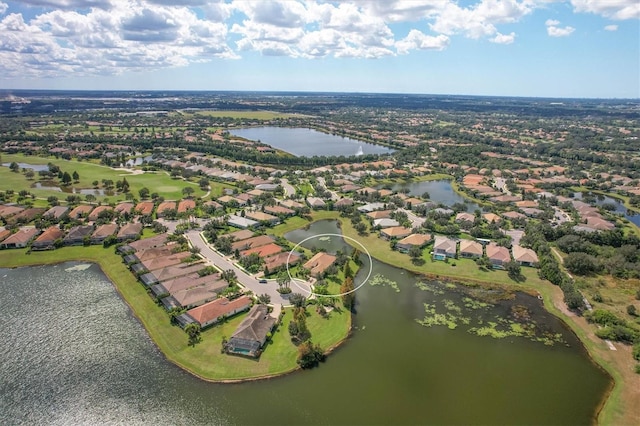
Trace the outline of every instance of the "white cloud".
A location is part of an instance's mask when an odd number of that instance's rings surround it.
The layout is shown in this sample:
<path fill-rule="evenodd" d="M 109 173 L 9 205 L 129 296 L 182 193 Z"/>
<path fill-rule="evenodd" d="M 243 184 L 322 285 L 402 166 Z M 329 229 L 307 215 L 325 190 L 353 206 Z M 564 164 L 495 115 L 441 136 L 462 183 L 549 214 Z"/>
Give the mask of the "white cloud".
<path fill-rule="evenodd" d="M 490 41 L 497 44 L 510 44 L 514 42 L 516 36 L 514 32 L 511 32 L 511 33 L 507 35 L 499 33 L 493 38 Z"/>
<path fill-rule="evenodd" d="M 49 8 L 62 9 L 66 10 L 95 8 L 108 9 L 112 6 L 111 0 L 23 0 L 20 2 L 24 5 Z"/>
<path fill-rule="evenodd" d="M 436 50 L 441 51 L 448 47 L 450 40 L 446 35 L 441 34 L 437 36 L 429 36 L 415 29 L 410 31 L 408 35 L 404 39 L 400 40 L 395 43 L 398 54 L 408 54 L 412 50 Z"/>
<path fill-rule="evenodd" d="M 552 37 L 563 37 L 568 36 L 574 32 L 576 29 L 570 26 L 567 26 L 563 28 L 559 27 L 560 21 L 548 19 L 545 23 L 547 30 L 548 35 Z"/>
<path fill-rule="evenodd" d="M 576 12 L 582 12 L 591 13 L 617 20 L 640 19 L 640 2 L 637 0 L 570 0 Z"/>
<path fill-rule="evenodd" d="M 613 32 L 618 30 L 618 25 L 608 25 L 604 27 L 604 30 Z"/>
<path fill-rule="evenodd" d="M 6 12 L 8 8 L 8 4 L 4 3 L 5 2 L 0 2 L 0 15 L 2 15 Z"/>

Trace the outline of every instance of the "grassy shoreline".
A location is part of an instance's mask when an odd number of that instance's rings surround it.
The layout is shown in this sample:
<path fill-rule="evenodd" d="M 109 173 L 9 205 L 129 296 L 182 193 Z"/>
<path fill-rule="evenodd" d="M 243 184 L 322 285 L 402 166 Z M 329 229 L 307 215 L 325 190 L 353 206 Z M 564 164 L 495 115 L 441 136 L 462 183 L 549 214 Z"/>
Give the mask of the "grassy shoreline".
<path fill-rule="evenodd" d="M 205 329 L 201 333 L 202 341 L 194 347 L 188 346 L 188 339 L 183 330 L 170 324 L 168 316 L 163 308 L 157 305 L 112 249 L 104 249 L 100 246 L 68 247 L 52 251 L 36 252 L 26 255 L 26 249 L 0 251 L 0 267 L 19 267 L 54 264 L 70 261 L 85 261 L 97 264 L 112 283 L 117 292 L 143 326 L 154 343 L 167 360 L 200 379 L 212 382 L 225 383 L 265 379 L 288 374 L 299 369 L 297 362 L 297 349 L 290 341 L 287 329 L 292 315 L 290 310 L 285 310 L 284 322 L 274 331 L 272 339 L 259 361 L 222 354 L 220 350 L 223 337 L 230 336 L 246 314 L 240 314 L 219 325 Z M 332 312 L 327 320 L 321 317 L 313 309 L 309 309 L 310 313 L 307 324 L 312 334 L 312 340 L 329 351 L 334 349 L 349 338 L 351 326 L 350 312 Z"/>

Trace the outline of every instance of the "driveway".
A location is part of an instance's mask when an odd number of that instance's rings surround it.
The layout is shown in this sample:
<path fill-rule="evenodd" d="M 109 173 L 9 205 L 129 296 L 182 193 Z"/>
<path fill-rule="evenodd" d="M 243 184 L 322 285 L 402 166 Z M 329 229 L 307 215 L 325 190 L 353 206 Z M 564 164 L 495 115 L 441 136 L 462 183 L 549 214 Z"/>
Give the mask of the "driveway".
<path fill-rule="evenodd" d="M 281 183 L 280 183 L 284 189 L 285 193 L 285 196 L 295 196 L 296 192 L 296 189 L 290 184 L 289 183 L 286 178 L 281 178 Z"/>
<path fill-rule="evenodd" d="M 257 276 L 249 274 L 242 269 L 236 266 L 231 258 L 224 255 L 214 249 L 205 242 L 199 231 L 195 230 L 191 230 L 184 234 L 189 240 L 192 246 L 200 248 L 200 254 L 206 258 L 209 262 L 222 270 L 234 270 L 238 279 L 238 284 L 244 288 L 251 291 L 257 296 L 263 294 L 268 294 L 271 298 L 270 304 L 277 305 L 290 306 L 289 300 L 277 292 L 278 285 L 275 279 L 270 280 L 265 284 L 260 284 Z M 310 290 L 305 292 L 292 283 L 291 287 L 294 293 L 297 292 L 306 295 L 310 294 Z M 305 288 L 310 288 L 308 284 L 300 284 Z"/>

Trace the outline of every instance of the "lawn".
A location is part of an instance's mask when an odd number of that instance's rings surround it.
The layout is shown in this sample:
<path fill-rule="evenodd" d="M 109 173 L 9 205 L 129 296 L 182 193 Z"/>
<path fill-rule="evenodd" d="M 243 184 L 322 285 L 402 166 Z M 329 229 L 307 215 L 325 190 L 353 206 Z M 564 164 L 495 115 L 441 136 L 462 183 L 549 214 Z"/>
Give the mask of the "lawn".
<path fill-rule="evenodd" d="M 130 191 L 137 199 L 140 188 L 147 187 L 152 193 L 156 192 L 167 199 L 179 199 L 183 197 L 182 189 L 189 185 L 195 190 L 194 196 L 199 197 L 205 194 L 196 183 L 185 181 L 181 179 L 173 179 L 164 172 L 150 172 L 142 174 L 135 174 L 84 161 L 66 160 L 47 158 L 17 154 L 2 154 L 2 163 L 14 161 L 31 164 L 47 164 L 51 162 L 70 174 L 77 170 L 80 178 L 79 183 L 70 186 L 80 189 L 88 189 L 93 188 L 93 181 L 99 181 L 102 188 L 101 180 L 109 179 L 115 182 L 126 177 L 127 181 L 130 185 Z M 13 189 L 17 192 L 23 189 L 27 190 L 41 198 L 46 198 L 54 195 L 63 201 L 70 193 L 52 190 L 32 188 L 31 185 L 38 182 L 38 176 L 32 180 L 27 180 L 25 176 L 20 173 L 14 173 L 5 167 L 0 167 L 0 190 Z M 125 194 L 118 194 L 111 196 L 97 196 L 97 200 L 121 201 L 126 199 Z M 212 183 L 212 191 L 221 193 L 223 184 Z"/>
<path fill-rule="evenodd" d="M 10 250 L 0 251 L 0 267 L 11 267 L 57 263 L 70 260 L 80 260 L 98 263 L 146 329 L 153 341 L 170 361 L 204 379 L 216 381 L 249 379 L 281 374 L 297 369 L 297 349 L 290 341 L 287 329 L 291 314 L 287 309 L 283 325 L 277 330 L 259 361 L 222 354 L 220 350 L 223 337 L 229 337 L 246 314 L 239 315 L 218 326 L 211 327 L 202 332 L 202 341 L 194 347 L 189 346 L 187 336 L 179 327 L 171 325 L 166 311 L 155 303 L 148 295 L 144 287 L 139 283 L 114 252 L 113 248 L 105 249 L 100 246 L 68 247 L 52 251 L 36 252 L 26 255 L 26 250 Z M 350 316 L 348 312 L 331 314 L 329 319 L 323 319 L 309 307 L 308 327 L 315 342 L 327 349 L 338 344 L 348 336 L 350 325 Z"/>

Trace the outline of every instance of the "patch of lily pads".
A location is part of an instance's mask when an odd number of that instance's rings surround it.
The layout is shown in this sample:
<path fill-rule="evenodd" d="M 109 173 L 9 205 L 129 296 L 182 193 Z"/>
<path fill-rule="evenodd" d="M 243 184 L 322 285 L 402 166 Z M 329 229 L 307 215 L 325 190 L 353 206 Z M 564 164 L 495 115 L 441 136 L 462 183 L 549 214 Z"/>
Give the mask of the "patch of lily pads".
<path fill-rule="evenodd" d="M 386 286 L 390 287 L 395 290 L 396 293 L 400 292 L 400 289 L 397 283 L 397 282 L 391 280 L 387 278 L 380 274 L 376 274 L 376 275 L 372 277 L 369 281 L 370 286 L 381 286 L 385 287 Z"/>

